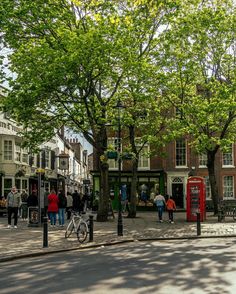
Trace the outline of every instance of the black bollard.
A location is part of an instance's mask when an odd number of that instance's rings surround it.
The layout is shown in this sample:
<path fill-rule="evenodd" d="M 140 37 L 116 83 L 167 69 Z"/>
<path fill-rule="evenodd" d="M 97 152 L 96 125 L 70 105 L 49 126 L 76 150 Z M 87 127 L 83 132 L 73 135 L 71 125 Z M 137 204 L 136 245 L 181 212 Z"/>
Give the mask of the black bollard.
<path fill-rule="evenodd" d="M 200 212 L 195 213 L 197 214 L 197 235 L 200 236 L 201 234 L 201 227 L 200 216 Z"/>
<path fill-rule="evenodd" d="M 118 216 L 117 231 L 118 236 L 123 236 L 123 225 L 122 214 L 121 209 L 119 209 Z"/>
<path fill-rule="evenodd" d="M 93 242 L 93 215 L 89 215 L 89 242 Z"/>
<path fill-rule="evenodd" d="M 43 248 L 49 247 L 48 246 L 48 217 L 43 217 Z"/>

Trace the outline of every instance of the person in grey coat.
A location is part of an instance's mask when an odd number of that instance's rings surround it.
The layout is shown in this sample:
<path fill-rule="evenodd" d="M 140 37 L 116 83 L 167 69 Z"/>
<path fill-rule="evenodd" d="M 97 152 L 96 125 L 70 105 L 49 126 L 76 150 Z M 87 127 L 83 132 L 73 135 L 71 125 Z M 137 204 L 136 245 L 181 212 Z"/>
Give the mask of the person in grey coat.
<path fill-rule="evenodd" d="M 14 228 L 17 228 L 18 214 L 18 210 L 21 205 L 21 197 L 16 188 L 17 187 L 12 187 L 11 191 L 7 196 L 7 203 L 6 203 L 8 210 L 8 228 L 12 227 L 11 226 L 11 221 L 12 213 L 14 216 Z"/>

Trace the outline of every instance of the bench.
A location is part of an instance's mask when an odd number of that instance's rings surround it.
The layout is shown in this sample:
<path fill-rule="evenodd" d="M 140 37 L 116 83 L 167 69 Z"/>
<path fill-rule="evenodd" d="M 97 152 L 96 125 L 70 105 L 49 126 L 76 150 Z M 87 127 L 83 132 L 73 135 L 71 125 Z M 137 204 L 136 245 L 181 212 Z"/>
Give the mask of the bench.
<path fill-rule="evenodd" d="M 219 205 L 218 214 L 218 221 L 220 222 L 224 220 L 225 220 L 226 217 L 232 217 L 235 222 L 236 220 L 236 203 L 225 201 L 221 201 Z"/>

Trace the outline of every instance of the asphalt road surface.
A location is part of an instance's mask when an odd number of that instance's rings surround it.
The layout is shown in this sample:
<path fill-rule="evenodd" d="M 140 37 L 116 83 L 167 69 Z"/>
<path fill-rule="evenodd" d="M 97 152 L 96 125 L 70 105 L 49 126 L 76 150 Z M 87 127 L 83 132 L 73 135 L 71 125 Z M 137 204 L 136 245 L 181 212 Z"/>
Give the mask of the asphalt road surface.
<path fill-rule="evenodd" d="M 34 258 L 20 259 L 0 264 L 0 294 L 21 294 L 58 293 L 69 294 L 74 293 L 99 294 L 109 293 L 113 294 L 134 293 L 183 294 L 181 293 L 194 294 L 230 294 L 236 293 L 236 244 L 234 238 L 216 239 L 183 240 L 177 241 L 140 242 L 128 243 L 121 245 L 103 247 L 81 251 L 74 251 L 47 255 Z"/>

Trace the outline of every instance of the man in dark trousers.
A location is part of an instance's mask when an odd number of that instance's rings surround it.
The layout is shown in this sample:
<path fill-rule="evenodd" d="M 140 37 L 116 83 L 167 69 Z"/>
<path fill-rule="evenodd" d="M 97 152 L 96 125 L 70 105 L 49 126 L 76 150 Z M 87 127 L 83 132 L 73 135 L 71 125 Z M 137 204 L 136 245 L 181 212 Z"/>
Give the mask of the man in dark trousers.
<path fill-rule="evenodd" d="M 80 214 L 81 210 L 81 202 L 80 195 L 76 189 L 75 191 L 72 195 L 73 201 L 73 209 L 74 211 L 78 211 Z"/>

